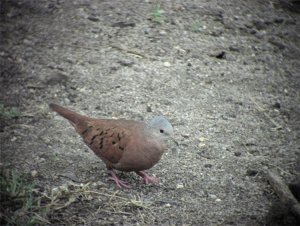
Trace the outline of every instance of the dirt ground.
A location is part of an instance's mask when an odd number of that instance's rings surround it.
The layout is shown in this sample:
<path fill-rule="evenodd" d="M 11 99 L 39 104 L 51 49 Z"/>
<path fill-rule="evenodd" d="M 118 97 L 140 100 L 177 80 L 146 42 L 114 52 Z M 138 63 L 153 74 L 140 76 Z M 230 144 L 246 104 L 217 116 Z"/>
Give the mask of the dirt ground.
<path fill-rule="evenodd" d="M 226 1 L 188 0 L 161 1 L 147 0 L 103 0 L 99 1 L 85 0 L 45 0 L 41 1 L 21 0 L 3 0 L 1 4 L 1 44 L 0 48 L 1 66 L 1 107 L 11 116 L 8 109 L 19 109 L 20 115 L 10 117 L 1 116 L 0 130 L 1 142 L 1 171 L 13 170 L 29 175 L 28 180 L 35 183 L 35 193 L 43 197 L 40 207 L 44 205 L 48 207 L 43 213 L 31 207 L 30 214 L 40 218 L 37 224 L 66 225 L 282 225 L 300 225 L 299 221 L 280 202 L 266 178 L 266 171 L 272 169 L 288 184 L 300 182 L 300 17 L 298 1 L 256 0 L 230 0 Z M 176 143 L 170 143 L 169 148 L 159 163 L 147 172 L 160 178 L 161 182 L 157 185 L 144 185 L 134 173 L 118 173 L 122 179 L 128 180 L 131 190 L 118 189 L 108 176 L 104 163 L 93 154 L 74 131 L 67 121 L 50 111 L 47 105 L 52 101 L 86 115 L 97 118 L 122 118 L 146 121 L 155 115 L 165 115 L 174 126 Z M 14 215 L 17 208 L 2 205 L 0 217 L 3 224 L 8 224 L 7 215 Z M 28 210 L 18 221 L 26 220 Z"/>

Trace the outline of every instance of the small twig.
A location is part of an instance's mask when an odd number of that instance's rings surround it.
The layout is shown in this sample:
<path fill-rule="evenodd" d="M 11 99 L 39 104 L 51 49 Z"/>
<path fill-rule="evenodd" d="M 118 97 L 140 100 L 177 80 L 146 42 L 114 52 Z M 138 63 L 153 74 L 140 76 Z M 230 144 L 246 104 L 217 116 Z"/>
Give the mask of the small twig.
<path fill-rule="evenodd" d="M 137 57 L 149 59 L 150 57 L 147 56 L 143 54 L 133 50 L 131 50 L 127 48 L 121 46 L 113 45 L 111 43 L 110 47 L 117 49 L 126 53 L 127 53 L 137 56 Z"/>
<path fill-rule="evenodd" d="M 119 214 L 132 215 L 132 213 L 120 211 L 111 212 L 113 211 L 102 210 L 102 212 L 104 212 L 114 214 Z"/>
<path fill-rule="evenodd" d="M 47 224 L 51 224 L 48 220 L 38 214 L 34 212 L 32 212 L 36 217 L 39 221 Z"/>
<path fill-rule="evenodd" d="M 80 49 L 84 49 L 94 51 L 100 51 L 100 49 L 99 48 L 91 47 L 82 46 L 74 44 L 68 44 L 66 43 L 58 45 L 56 44 L 51 44 L 53 45 L 48 44 L 44 44 L 40 43 L 39 45 L 41 46 L 52 47 L 60 47 L 64 46 Z"/>
<path fill-rule="evenodd" d="M 282 126 L 277 123 L 272 117 L 271 119 L 271 116 L 265 112 L 265 108 L 264 110 L 252 97 L 250 97 L 251 101 L 255 104 L 258 110 L 265 115 L 265 117 L 269 119 L 270 121 L 275 127 L 274 129 L 282 129 Z"/>
<path fill-rule="evenodd" d="M 111 197 L 110 197 L 108 202 L 110 203 L 112 199 L 116 197 L 116 195 L 118 192 L 119 191 L 115 191 Z"/>
<path fill-rule="evenodd" d="M 276 193 L 282 202 L 283 203 L 288 206 L 295 215 L 300 219 L 300 204 L 291 192 L 287 185 L 286 185 L 276 173 L 271 171 L 267 171 L 267 174 L 268 180 L 270 184 L 273 188 Z"/>
<path fill-rule="evenodd" d="M 80 58 L 76 60 L 75 64 L 77 65 L 84 62 L 83 58 L 89 54 L 92 50 L 87 50 L 86 52 L 81 55 L 81 57 L 78 57 Z"/>
<path fill-rule="evenodd" d="M 272 167 L 276 168 L 287 175 L 291 176 L 292 174 L 287 171 L 284 170 L 280 167 L 274 164 L 269 163 L 265 163 L 269 166 L 273 166 Z"/>
<path fill-rule="evenodd" d="M 115 193 L 112 195 L 107 194 L 94 191 L 88 190 L 83 192 L 89 193 L 96 194 L 100 196 L 112 197 L 113 199 L 114 197 L 127 201 L 129 200 L 120 196 L 116 196 Z"/>
<path fill-rule="evenodd" d="M 56 210 L 62 209 L 67 207 L 76 201 L 76 197 L 70 197 L 68 201 L 62 205 L 58 206 L 59 207 L 54 207 L 55 211 Z"/>
<path fill-rule="evenodd" d="M 43 89 L 47 86 L 42 85 L 30 84 L 26 85 L 27 88 L 36 89 Z"/>

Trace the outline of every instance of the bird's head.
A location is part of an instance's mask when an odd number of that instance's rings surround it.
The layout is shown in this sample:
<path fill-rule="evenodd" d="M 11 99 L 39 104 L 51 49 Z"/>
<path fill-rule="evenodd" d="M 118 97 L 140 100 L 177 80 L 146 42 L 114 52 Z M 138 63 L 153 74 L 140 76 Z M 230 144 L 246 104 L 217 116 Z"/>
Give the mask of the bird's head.
<path fill-rule="evenodd" d="M 147 129 L 148 129 L 156 136 L 160 137 L 164 139 L 173 135 L 173 128 L 169 121 L 164 117 L 162 116 L 155 116 L 147 125 Z"/>

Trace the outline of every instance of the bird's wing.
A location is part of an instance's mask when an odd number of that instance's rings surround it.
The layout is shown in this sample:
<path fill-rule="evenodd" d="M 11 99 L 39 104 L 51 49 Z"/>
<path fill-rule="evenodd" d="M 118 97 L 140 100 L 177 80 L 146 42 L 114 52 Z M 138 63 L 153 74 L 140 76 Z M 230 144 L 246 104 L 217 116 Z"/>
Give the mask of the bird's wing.
<path fill-rule="evenodd" d="M 85 123 L 85 125 L 77 125 L 81 127 L 79 131 L 77 130 L 81 135 L 86 143 L 95 153 L 98 156 L 106 163 L 109 168 L 114 164 L 118 163 L 127 148 L 127 144 L 129 143 L 132 136 L 132 131 L 121 123 L 114 120 L 94 120 Z"/>

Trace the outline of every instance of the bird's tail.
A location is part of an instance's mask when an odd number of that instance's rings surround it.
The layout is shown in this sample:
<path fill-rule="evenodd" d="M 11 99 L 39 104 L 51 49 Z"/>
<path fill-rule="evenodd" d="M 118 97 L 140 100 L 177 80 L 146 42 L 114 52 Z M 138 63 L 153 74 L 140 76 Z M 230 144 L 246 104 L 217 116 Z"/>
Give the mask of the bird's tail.
<path fill-rule="evenodd" d="M 70 121 L 72 125 L 76 125 L 77 124 L 81 121 L 87 119 L 88 119 L 88 117 L 81 115 L 68 109 L 56 104 L 52 103 L 50 103 L 49 106 L 51 109 L 59 114 Z"/>

